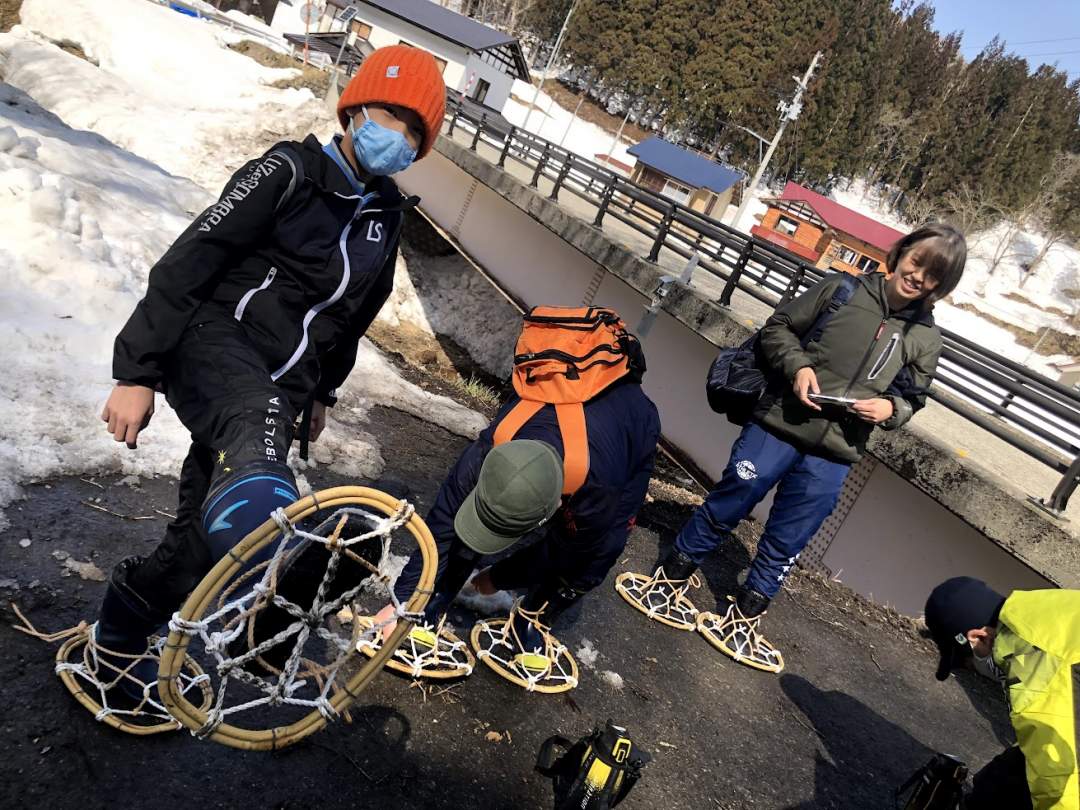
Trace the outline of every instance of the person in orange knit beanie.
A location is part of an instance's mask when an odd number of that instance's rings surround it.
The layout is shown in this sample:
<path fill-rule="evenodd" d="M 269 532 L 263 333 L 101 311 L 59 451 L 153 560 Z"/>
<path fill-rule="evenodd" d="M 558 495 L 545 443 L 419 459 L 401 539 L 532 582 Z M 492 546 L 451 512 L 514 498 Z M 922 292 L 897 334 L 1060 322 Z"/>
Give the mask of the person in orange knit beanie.
<path fill-rule="evenodd" d="M 369 55 L 342 95 L 337 110 L 343 133 L 323 145 L 311 134 L 302 142 L 282 142 L 245 164 L 228 182 L 218 201 L 197 217 L 150 270 L 148 289 L 114 342 L 113 374 L 116 383 L 101 416 L 113 438 L 134 450 L 155 409 L 155 392 L 162 392 L 193 438 L 180 474 L 178 513 L 155 552 L 120 561 L 113 570 L 95 629 L 101 679 L 133 704 L 157 699 L 157 658 L 147 642 L 217 561 L 275 510 L 297 499 L 296 481 L 286 462 L 300 416 L 301 455 L 325 426 L 325 411 L 354 365 L 358 342 L 390 294 L 404 213 L 419 201 L 403 197 L 390 177 L 430 152 L 443 122 L 445 85 L 432 54 L 417 48 L 391 45 Z M 115 673 L 128 668 L 133 656 L 142 656 L 131 671 L 144 685 Z"/>

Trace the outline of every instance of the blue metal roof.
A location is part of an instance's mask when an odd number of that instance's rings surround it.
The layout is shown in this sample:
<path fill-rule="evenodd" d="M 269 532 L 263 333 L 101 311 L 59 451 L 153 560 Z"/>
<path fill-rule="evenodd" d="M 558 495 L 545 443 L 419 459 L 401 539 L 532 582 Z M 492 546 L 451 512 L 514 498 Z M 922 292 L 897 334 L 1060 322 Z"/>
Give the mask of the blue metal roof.
<path fill-rule="evenodd" d="M 746 177 L 743 172 L 715 162 L 703 156 L 654 136 L 631 147 L 628 152 L 636 157 L 640 162 L 690 186 L 706 188 L 716 193 L 722 193 Z"/>
<path fill-rule="evenodd" d="M 438 35 L 476 51 L 483 50 L 504 45 L 513 45 L 517 43 L 516 39 L 494 28 L 485 25 L 428 0 L 360 0 L 360 5 L 370 5 Z"/>

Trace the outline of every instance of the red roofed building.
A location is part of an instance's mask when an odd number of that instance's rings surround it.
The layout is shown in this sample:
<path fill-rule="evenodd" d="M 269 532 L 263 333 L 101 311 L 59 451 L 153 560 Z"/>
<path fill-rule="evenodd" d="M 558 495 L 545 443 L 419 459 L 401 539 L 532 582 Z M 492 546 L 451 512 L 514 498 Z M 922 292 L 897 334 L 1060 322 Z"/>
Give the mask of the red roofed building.
<path fill-rule="evenodd" d="M 905 234 L 846 207 L 826 197 L 792 182 L 788 182 L 779 198 L 767 200 L 769 207 L 759 224 L 751 227 L 751 234 L 760 240 L 769 242 L 822 269 L 834 269 L 852 273 L 885 272 L 885 259 L 891 246 Z"/>

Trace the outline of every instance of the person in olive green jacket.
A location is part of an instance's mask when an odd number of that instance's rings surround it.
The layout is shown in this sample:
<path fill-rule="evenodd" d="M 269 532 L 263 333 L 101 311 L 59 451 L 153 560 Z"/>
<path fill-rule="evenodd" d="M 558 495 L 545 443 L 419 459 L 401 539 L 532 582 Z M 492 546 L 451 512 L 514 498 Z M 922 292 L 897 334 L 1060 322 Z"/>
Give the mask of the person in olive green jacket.
<path fill-rule="evenodd" d="M 932 315 L 933 304 L 948 295 L 959 283 L 966 260 L 966 245 L 961 234 L 946 224 L 931 224 L 913 231 L 893 246 L 887 258 L 888 275 L 877 273 L 857 277 L 835 272 L 789 303 L 778 308 L 760 331 L 760 349 L 772 373 L 772 381 L 734 446 L 720 482 L 685 525 L 636 600 L 650 617 L 688 630 L 695 626 L 719 649 L 742 663 L 777 673 L 784 667 L 781 654 L 757 631 L 759 620 L 807 543 L 833 509 L 851 464 L 859 459 L 874 428 L 897 429 L 922 407 L 943 345 Z M 692 572 L 775 485 L 777 493 L 749 573 L 724 615 L 696 611 L 685 595 Z M 845 398 L 847 405 L 814 401 L 817 395 Z"/>
<path fill-rule="evenodd" d="M 955 577 L 944 582 L 932 591 L 925 608 L 926 629 L 940 650 L 937 680 L 946 680 L 954 669 L 967 668 L 1002 684 L 1006 692 L 1018 744 L 1007 749 L 975 775 L 972 790 L 964 800 L 964 810 L 989 810 L 996 808 L 1047 810 L 1080 810 L 1080 777 L 1078 773 L 1073 671 L 1080 662 L 1080 590 L 1015 591 L 1006 598 L 973 577 Z"/>

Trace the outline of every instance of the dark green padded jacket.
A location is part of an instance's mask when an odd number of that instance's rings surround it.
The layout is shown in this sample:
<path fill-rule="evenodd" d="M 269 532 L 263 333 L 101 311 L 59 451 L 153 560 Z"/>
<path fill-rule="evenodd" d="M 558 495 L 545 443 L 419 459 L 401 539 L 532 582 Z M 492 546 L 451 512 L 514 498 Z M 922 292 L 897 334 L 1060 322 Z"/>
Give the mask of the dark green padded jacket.
<path fill-rule="evenodd" d="M 834 273 L 774 312 L 760 332 L 761 349 L 779 378 L 759 405 L 754 418 L 769 430 L 805 452 L 844 462 L 858 461 L 874 426 L 859 419 L 855 414 L 836 406 L 824 406 L 821 412 L 811 410 L 799 401 L 791 387 L 795 373 L 804 366 L 814 369 L 822 394 L 863 399 L 881 397 L 890 399 L 895 407 L 893 417 L 878 426 L 888 431 L 900 426 L 925 404 L 925 392 L 933 377 L 943 343 L 931 313 L 918 301 L 900 311 L 890 312 L 885 293 L 885 275 L 879 273 L 858 277 L 859 282 L 849 302 L 833 314 L 819 340 L 801 347 L 799 336 L 809 331 L 820 311 L 828 305 L 842 278 L 842 273 Z"/>

